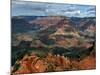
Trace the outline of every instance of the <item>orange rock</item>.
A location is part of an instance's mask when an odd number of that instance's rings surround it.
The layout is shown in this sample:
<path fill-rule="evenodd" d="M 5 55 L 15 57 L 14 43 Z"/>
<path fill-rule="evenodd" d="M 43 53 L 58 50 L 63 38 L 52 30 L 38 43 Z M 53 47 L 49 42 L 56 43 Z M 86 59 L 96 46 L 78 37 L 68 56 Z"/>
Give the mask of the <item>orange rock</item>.
<path fill-rule="evenodd" d="M 79 68 L 82 69 L 95 69 L 96 65 L 96 59 L 93 57 L 90 56 L 85 58 L 79 62 Z"/>
<path fill-rule="evenodd" d="M 31 56 L 25 55 L 24 57 L 20 62 L 20 68 L 14 73 L 21 73 L 19 74 L 26 73 L 32 73 L 33 71 L 31 67 L 31 65 L 34 59 L 35 62 L 38 58 L 39 57 L 33 56 L 35 55 Z"/>
<path fill-rule="evenodd" d="M 30 56 L 26 55 L 24 57 L 20 62 L 20 66 L 19 69 L 14 73 L 19 74 L 25 73 L 23 74 L 27 73 L 25 74 L 29 73 L 42 72 L 52 71 L 56 71 L 71 70 L 75 70 L 90 69 L 94 69 L 96 65 L 96 61 L 95 57 L 91 56 L 91 55 L 87 57 L 86 57 L 80 61 L 74 60 L 70 60 L 67 58 L 63 56 L 58 55 L 54 55 L 50 53 L 46 56 L 47 57 L 41 58 L 37 57 L 33 52 Z"/>
<path fill-rule="evenodd" d="M 38 60 L 34 66 L 33 64 L 33 68 L 37 69 L 36 70 L 35 72 L 42 72 L 46 71 L 46 70 L 48 66 L 46 62 L 42 60 Z"/>

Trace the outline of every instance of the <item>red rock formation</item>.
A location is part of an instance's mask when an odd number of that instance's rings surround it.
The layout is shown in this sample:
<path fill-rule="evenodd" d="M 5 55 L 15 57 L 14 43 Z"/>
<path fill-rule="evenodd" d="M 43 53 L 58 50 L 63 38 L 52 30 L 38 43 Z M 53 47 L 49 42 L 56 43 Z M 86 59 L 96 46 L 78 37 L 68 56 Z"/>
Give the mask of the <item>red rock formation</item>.
<path fill-rule="evenodd" d="M 20 61 L 20 65 L 19 69 L 15 72 L 13 73 L 17 74 L 21 74 L 24 73 L 25 74 L 30 73 L 41 72 L 56 71 L 71 70 L 81 70 L 86 69 L 84 70 L 89 69 L 94 69 L 96 65 L 94 64 L 96 64 L 96 60 L 95 57 L 91 56 L 91 55 L 87 57 L 86 57 L 83 59 L 79 61 L 75 60 L 71 60 L 73 59 L 69 60 L 69 59 L 64 57 L 65 56 L 55 55 L 54 55 L 50 53 L 45 57 L 39 58 L 41 57 L 36 56 L 33 52 L 32 55 L 31 53 L 29 57 L 29 55 L 25 55 L 23 59 Z"/>
<path fill-rule="evenodd" d="M 95 69 L 96 65 L 96 59 L 93 57 L 89 56 L 83 59 L 83 60 L 79 62 L 79 69 L 86 69 L 84 70 L 88 69 L 87 70 L 91 69 Z"/>

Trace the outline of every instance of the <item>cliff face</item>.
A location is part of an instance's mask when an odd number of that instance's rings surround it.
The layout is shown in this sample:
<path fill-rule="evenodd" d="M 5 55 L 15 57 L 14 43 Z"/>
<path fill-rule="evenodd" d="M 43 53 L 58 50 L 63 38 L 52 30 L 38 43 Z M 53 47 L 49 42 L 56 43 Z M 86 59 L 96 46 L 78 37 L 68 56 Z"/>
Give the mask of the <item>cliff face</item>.
<path fill-rule="evenodd" d="M 21 61 L 17 61 L 16 65 L 17 64 L 20 64 L 19 68 L 14 72 L 13 70 L 13 74 L 25 74 L 30 73 L 49 72 L 57 71 L 61 71 L 65 70 L 63 71 L 68 70 L 82 70 L 95 69 L 96 63 L 95 57 L 92 57 L 91 55 L 87 57 L 86 57 L 83 59 L 79 61 L 75 60 L 71 60 L 63 56 L 58 55 L 54 55 L 49 53 L 46 57 L 41 58 L 33 54 L 29 55 L 25 55 Z"/>

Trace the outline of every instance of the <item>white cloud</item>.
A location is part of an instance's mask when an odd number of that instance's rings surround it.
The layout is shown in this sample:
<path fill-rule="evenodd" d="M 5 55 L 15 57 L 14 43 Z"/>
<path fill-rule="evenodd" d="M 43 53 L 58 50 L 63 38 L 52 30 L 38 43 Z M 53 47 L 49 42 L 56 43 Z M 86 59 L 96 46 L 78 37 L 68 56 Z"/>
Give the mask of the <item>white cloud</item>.
<path fill-rule="evenodd" d="M 68 14 L 70 13 L 71 14 L 77 14 L 75 13 L 80 14 L 81 13 L 80 10 L 76 10 L 72 11 L 67 11 L 63 13 Z"/>
<path fill-rule="evenodd" d="M 80 14 L 81 12 L 82 11 L 78 10 L 77 13 Z"/>

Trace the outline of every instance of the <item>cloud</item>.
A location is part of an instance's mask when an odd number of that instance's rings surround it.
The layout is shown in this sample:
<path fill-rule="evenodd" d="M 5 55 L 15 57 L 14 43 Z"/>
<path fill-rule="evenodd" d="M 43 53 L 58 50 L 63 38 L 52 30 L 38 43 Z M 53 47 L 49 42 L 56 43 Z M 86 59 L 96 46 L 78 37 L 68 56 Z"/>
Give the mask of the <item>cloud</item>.
<path fill-rule="evenodd" d="M 76 14 L 76 13 L 80 14 L 80 10 L 75 10 L 73 11 L 67 11 L 64 13 Z"/>
<path fill-rule="evenodd" d="M 96 9 L 95 5 L 94 7 L 90 7 L 89 6 L 88 11 L 95 11 Z"/>
<path fill-rule="evenodd" d="M 46 10 L 44 11 L 49 15 L 61 15 L 66 16 L 73 15 L 76 14 L 74 15 L 79 15 L 81 11 L 76 8 L 76 5 L 64 4 L 48 4 L 48 6 Z"/>
<path fill-rule="evenodd" d="M 95 17 L 96 15 L 96 7 L 94 6 L 90 6 L 92 7 L 88 7 L 87 10 L 87 15 L 90 16 Z"/>
<path fill-rule="evenodd" d="M 48 15 L 59 15 L 72 17 L 73 16 L 79 16 L 81 13 L 81 11 L 79 10 L 68 11 L 64 11 L 56 10 L 57 11 L 47 9 L 46 12 Z"/>
<path fill-rule="evenodd" d="M 75 10 L 73 11 L 69 11 L 65 12 L 64 11 L 65 15 L 71 16 L 70 17 L 74 16 L 78 16 L 76 17 L 80 16 L 81 12 L 80 10 Z"/>
<path fill-rule="evenodd" d="M 87 15 L 94 17 L 96 16 L 96 12 L 95 11 L 91 11 L 90 13 L 89 11 Z"/>
<path fill-rule="evenodd" d="M 91 15 L 93 16 L 95 13 L 95 7 L 93 6 L 88 6 L 71 4 L 64 4 L 50 3 L 45 3 L 31 2 L 21 1 L 17 0 L 13 0 L 12 3 L 12 14 L 19 15 L 23 15 L 24 12 L 24 15 L 29 15 L 40 16 L 42 15 L 47 16 L 52 15 L 56 15 L 71 16 L 69 17 L 73 16 L 80 17 L 85 17 Z"/>
<path fill-rule="evenodd" d="M 13 1 L 12 3 L 12 7 L 15 7 L 15 9 L 23 9 L 24 11 L 24 9 L 28 10 L 37 11 L 45 11 L 46 7 L 46 6 L 42 4 L 29 2 L 21 1 Z"/>

